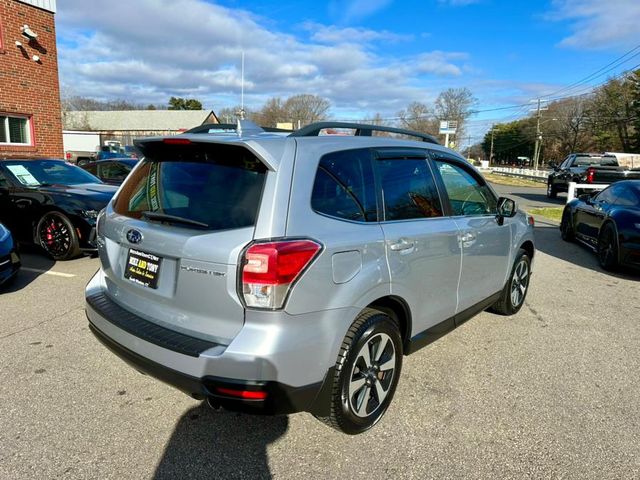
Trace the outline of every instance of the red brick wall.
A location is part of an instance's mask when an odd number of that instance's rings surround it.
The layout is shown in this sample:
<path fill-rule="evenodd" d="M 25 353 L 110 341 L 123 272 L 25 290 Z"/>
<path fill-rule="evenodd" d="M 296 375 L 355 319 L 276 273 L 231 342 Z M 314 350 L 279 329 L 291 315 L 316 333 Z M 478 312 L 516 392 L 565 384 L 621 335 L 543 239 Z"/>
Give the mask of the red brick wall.
<path fill-rule="evenodd" d="M 17 114 L 31 116 L 32 128 L 32 146 L 0 145 L 0 158 L 21 158 L 54 157 L 63 158 L 61 113 L 54 14 L 14 0 L 0 0 L 0 79 L 0 114 Z M 36 41 L 29 42 L 22 34 L 21 29 L 26 23 L 38 36 Z M 40 56 L 40 61 L 35 63 L 32 59 L 34 55 Z M 23 49 L 15 45 L 16 41 L 23 43 Z"/>

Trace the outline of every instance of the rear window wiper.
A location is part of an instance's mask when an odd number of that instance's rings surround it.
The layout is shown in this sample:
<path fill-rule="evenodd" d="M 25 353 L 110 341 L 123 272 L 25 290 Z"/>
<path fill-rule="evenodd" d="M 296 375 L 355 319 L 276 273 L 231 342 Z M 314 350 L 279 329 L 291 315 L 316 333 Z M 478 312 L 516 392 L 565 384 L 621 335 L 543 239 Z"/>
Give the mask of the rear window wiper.
<path fill-rule="evenodd" d="M 151 220 L 163 221 L 167 222 L 176 223 L 203 228 L 211 228 L 208 224 L 194 220 L 178 216 L 171 215 L 157 212 L 145 211 L 141 213 L 141 217 Z"/>

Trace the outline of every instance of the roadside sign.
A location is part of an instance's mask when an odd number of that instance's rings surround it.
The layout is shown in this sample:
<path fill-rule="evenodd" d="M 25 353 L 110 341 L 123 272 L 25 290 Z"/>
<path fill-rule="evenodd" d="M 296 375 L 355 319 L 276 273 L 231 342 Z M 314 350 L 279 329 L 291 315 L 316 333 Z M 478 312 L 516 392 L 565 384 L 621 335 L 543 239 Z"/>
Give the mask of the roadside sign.
<path fill-rule="evenodd" d="M 457 121 L 441 121 L 440 124 L 439 133 L 442 134 L 455 134 L 457 129 Z"/>

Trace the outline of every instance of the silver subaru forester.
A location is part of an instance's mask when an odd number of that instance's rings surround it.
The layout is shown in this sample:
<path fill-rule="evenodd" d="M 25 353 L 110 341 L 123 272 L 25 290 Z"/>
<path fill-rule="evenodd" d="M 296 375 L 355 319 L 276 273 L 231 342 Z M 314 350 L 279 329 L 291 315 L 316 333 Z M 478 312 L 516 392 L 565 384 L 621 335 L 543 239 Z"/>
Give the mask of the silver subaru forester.
<path fill-rule="evenodd" d="M 387 410 L 399 380 L 403 357 L 430 343 L 484 309 L 507 316 L 518 312 L 526 298 L 534 255 L 533 219 L 517 209 L 512 199 L 500 198 L 468 162 L 427 135 L 388 127 L 330 122 L 311 125 L 291 134 L 268 132 L 242 120 L 234 131 L 211 127 L 176 136 L 139 140 L 136 145 L 144 157 L 97 220 L 97 238 L 101 268 L 86 287 L 86 308 L 91 330 L 102 343 L 137 370 L 153 376 L 214 407 L 254 413 L 281 414 L 306 411 L 343 433 L 358 434 L 375 425 Z"/>

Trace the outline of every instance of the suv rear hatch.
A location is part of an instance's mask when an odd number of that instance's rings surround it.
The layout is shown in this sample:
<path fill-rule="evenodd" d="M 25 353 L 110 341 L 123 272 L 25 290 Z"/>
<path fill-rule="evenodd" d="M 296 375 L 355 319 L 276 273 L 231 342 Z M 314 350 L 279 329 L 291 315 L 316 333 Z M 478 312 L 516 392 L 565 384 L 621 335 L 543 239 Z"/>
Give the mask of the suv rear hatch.
<path fill-rule="evenodd" d="M 164 140 L 143 141 L 138 145 L 145 157 L 128 177 L 98 226 L 100 253 L 108 295 L 126 309 L 155 323 L 188 335 L 228 344 L 241 328 L 244 321 L 244 310 L 237 293 L 237 261 L 244 246 L 252 240 L 267 173 L 266 165 L 244 146 L 221 143 L 195 142 L 179 138 L 169 138 Z"/>

